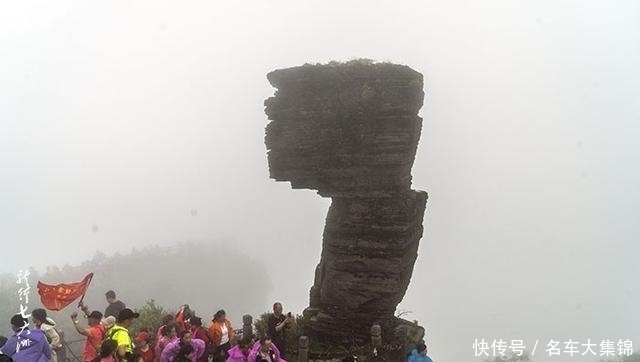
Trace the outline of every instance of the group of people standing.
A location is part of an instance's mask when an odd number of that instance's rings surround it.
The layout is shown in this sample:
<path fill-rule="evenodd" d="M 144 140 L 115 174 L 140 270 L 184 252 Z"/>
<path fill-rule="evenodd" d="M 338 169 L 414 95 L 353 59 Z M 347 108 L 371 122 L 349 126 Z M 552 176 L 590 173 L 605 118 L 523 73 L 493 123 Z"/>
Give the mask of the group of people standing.
<path fill-rule="evenodd" d="M 43 330 L 40 319 L 36 320 L 36 316 L 32 317 L 37 328 L 29 329 L 29 321 L 20 314 L 17 314 L 11 317 L 10 323 L 14 334 L 7 338 L 3 336 L 0 340 L 0 353 L 4 359 L 10 358 L 14 362 L 52 362 L 56 361 L 55 351 L 59 339 L 55 342 L 51 343 L 51 333 L 47 334 L 46 327 Z"/>
<path fill-rule="evenodd" d="M 31 314 L 32 320 L 35 328 L 29 328 L 29 321 L 20 314 L 13 315 L 10 321 L 11 327 L 14 333 L 9 339 L 0 335 L 0 355 L 5 360 L 10 357 L 13 362 L 58 362 L 58 352 L 63 352 L 62 338 L 55 327 L 56 323 L 48 316 L 45 309 L 39 308 L 33 310 Z"/>
<path fill-rule="evenodd" d="M 285 340 L 285 330 L 293 321 L 292 316 L 283 316 L 281 303 L 275 303 L 268 322 L 268 335 L 257 339 L 252 336 L 238 336 L 235 331 L 224 310 L 220 310 L 215 313 L 208 328 L 204 328 L 202 318 L 197 316 L 185 303 L 175 315 L 166 315 L 159 326 L 148 326 L 134 333 L 130 329 L 133 322 L 140 315 L 126 307 L 125 303 L 117 299 L 115 292 L 110 290 L 105 294 L 108 304 L 104 314 L 97 310 L 89 311 L 89 307 L 80 303 L 87 322 L 87 326 L 82 325 L 78 319 L 78 312 L 73 312 L 70 316 L 78 333 L 86 337 L 83 353 L 83 362 L 284 362 Z M 17 362 L 53 362 L 48 354 L 46 360 L 37 360 L 31 359 Z"/>
<path fill-rule="evenodd" d="M 202 318 L 195 315 L 187 305 L 183 305 L 176 315 L 166 315 L 159 326 L 152 326 L 155 332 L 150 328 L 144 328 L 131 335 L 130 327 L 139 314 L 126 307 L 125 303 L 118 300 L 115 293 L 111 290 L 105 293 L 108 304 L 104 314 L 96 310 L 90 312 L 86 305 L 80 304 L 88 325 L 81 325 L 76 311 L 69 315 L 78 333 L 86 337 L 82 358 L 84 362 L 286 362 L 285 358 L 286 348 L 285 331 L 294 321 L 290 313 L 285 317 L 281 303 L 273 303 L 273 313 L 269 313 L 266 335 L 255 338 L 255 336 L 237 336 L 223 309 L 215 313 L 208 328 L 204 328 Z M 57 362 L 57 353 L 62 347 L 59 334 L 55 328 L 55 322 L 49 317 L 44 309 L 36 309 L 31 313 L 35 328 L 29 328 L 29 322 L 19 314 L 14 315 L 10 322 L 14 333 L 10 338 L 0 337 L 0 359 L 10 358 L 14 362 Z M 433 362 L 427 355 L 427 346 L 422 343 L 413 349 L 408 357 L 408 362 Z"/>
<path fill-rule="evenodd" d="M 285 330 L 293 321 L 291 315 L 283 316 L 281 303 L 275 303 L 273 308 L 274 312 L 268 317 L 268 334 L 257 339 L 253 336 L 241 336 L 237 335 L 224 310 L 220 310 L 215 313 L 207 330 L 203 327 L 202 318 L 194 315 L 187 305 L 182 306 L 175 318 L 168 315 L 158 329 L 155 344 L 156 355 L 161 357 L 154 362 L 207 362 L 210 357 L 213 362 L 285 362 L 284 357 L 286 348 L 285 339 Z M 150 362 L 148 361 L 135 361 L 139 362 Z"/>

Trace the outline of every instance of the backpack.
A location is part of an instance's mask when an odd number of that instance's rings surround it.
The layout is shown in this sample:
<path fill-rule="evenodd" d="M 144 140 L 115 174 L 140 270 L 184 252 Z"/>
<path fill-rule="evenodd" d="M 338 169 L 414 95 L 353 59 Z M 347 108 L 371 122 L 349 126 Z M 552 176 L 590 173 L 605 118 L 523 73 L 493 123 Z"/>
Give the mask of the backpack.
<path fill-rule="evenodd" d="M 102 339 L 95 346 L 98 357 L 97 358 L 99 361 L 102 348 L 102 345 L 107 341 L 112 339 L 116 335 L 119 330 L 112 327 L 107 330 L 103 330 L 102 333 Z"/>
<path fill-rule="evenodd" d="M 118 332 L 129 333 L 126 329 L 120 328 L 116 328 L 116 326 L 113 326 L 106 332 L 104 337 L 101 343 L 101 346 L 105 341 L 110 340 L 118 341 L 114 338 L 118 333 Z M 133 355 L 132 352 L 126 352 L 125 359 L 119 358 L 116 353 L 115 360 L 118 361 L 126 361 Z M 133 344 L 131 344 L 132 350 L 133 348 Z"/>
<path fill-rule="evenodd" d="M 115 335 L 120 331 L 124 331 L 122 329 L 116 328 L 115 329 L 115 326 L 104 332 L 103 338 L 103 342 L 110 339 L 114 339 Z"/>
<path fill-rule="evenodd" d="M 47 325 L 50 327 L 40 328 L 44 333 L 48 344 L 51 345 L 52 341 L 52 337 L 50 335 L 50 331 L 52 331 L 58 335 L 59 342 L 58 346 L 51 347 L 52 351 L 56 352 L 63 348 L 63 334 L 57 329 L 56 324 L 51 318 L 47 317 L 47 318 L 43 325 Z"/>

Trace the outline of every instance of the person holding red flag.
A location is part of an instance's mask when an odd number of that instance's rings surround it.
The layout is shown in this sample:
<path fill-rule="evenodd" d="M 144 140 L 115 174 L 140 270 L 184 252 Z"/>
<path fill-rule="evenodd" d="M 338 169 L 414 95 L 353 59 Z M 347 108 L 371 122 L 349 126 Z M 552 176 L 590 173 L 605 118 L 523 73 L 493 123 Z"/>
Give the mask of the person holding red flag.
<path fill-rule="evenodd" d="M 100 352 L 100 345 L 103 339 L 105 329 L 101 322 L 103 316 L 101 312 L 97 311 L 91 312 L 87 317 L 88 327 L 83 327 L 79 325 L 79 321 L 77 319 L 78 313 L 74 311 L 70 316 L 76 330 L 80 334 L 86 337 L 86 340 L 83 352 L 83 362 L 91 362 L 99 356 Z"/>

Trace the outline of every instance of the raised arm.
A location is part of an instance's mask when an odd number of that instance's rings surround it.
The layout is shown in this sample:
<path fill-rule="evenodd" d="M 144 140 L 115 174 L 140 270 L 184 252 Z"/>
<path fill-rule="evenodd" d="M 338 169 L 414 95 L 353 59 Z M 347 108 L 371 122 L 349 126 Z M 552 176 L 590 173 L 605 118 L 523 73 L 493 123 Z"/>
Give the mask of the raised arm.
<path fill-rule="evenodd" d="M 87 328 L 82 327 L 79 325 L 79 321 L 77 319 L 77 312 L 73 311 L 70 316 L 75 328 L 78 333 L 84 336 L 89 336 L 89 329 Z"/>
<path fill-rule="evenodd" d="M 79 305 L 80 308 L 83 312 L 85 316 L 86 319 L 90 313 L 88 306 L 86 305 L 82 302 L 80 302 Z"/>

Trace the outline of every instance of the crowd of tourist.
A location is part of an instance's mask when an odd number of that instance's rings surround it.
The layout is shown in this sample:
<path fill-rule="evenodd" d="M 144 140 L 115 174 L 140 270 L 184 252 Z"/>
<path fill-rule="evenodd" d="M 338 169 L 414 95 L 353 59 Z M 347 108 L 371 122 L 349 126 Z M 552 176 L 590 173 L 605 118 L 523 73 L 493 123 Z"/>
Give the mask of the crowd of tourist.
<path fill-rule="evenodd" d="M 146 327 L 138 331 L 131 331 L 131 324 L 140 315 L 127 307 L 125 303 L 117 299 L 115 292 L 111 290 L 105 294 L 108 305 L 103 313 L 97 310 L 90 311 L 86 305 L 79 303 L 87 323 L 81 323 L 78 312 L 71 313 L 70 317 L 78 333 L 86 338 L 82 355 L 83 362 L 285 362 L 285 328 L 294 321 L 291 316 L 282 316 L 282 304 L 275 303 L 268 322 L 268 336 L 238 336 L 223 310 L 218 310 L 213 316 L 208 328 L 204 328 L 202 317 L 195 315 L 187 304 L 183 305 L 175 315 L 166 315 L 159 326 Z M 18 314 L 12 317 L 11 324 L 14 334 L 8 339 L 0 336 L 0 356 L 10 359 L 14 362 L 57 362 L 56 351 L 62 348 L 59 335 L 54 327 L 55 322 L 47 317 L 45 309 L 36 309 L 31 313 L 35 328 L 29 328 L 29 321 Z"/>
<path fill-rule="evenodd" d="M 285 362 L 286 345 L 285 330 L 295 321 L 290 313 L 284 316 L 282 304 L 278 302 L 273 304 L 273 312 L 268 316 L 266 336 L 238 336 L 223 310 L 218 310 L 213 316 L 208 328 L 204 328 L 202 317 L 196 315 L 185 303 L 176 314 L 165 315 L 159 326 L 147 327 L 137 331 L 131 331 L 132 322 L 140 315 L 127 307 L 125 303 L 117 299 L 115 292 L 111 290 L 105 294 L 108 305 L 103 313 L 97 310 L 90 311 L 81 301 L 80 306 L 87 323 L 80 323 L 78 312 L 69 314 L 77 333 L 85 337 L 85 342 L 82 355 L 83 362 Z M 0 337 L 0 362 L 58 362 L 56 352 L 63 348 L 53 320 L 48 317 L 45 309 L 33 309 L 32 317 L 35 328 L 29 328 L 29 321 L 20 314 L 13 315 L 10 322 L 14 333 L 10 338 Z M 408 362 L 433 362 L 427 355 L 427 346 L 421 343 L 408 355 Z"/>

